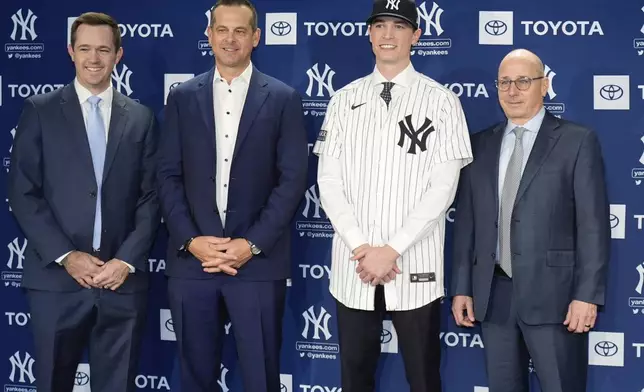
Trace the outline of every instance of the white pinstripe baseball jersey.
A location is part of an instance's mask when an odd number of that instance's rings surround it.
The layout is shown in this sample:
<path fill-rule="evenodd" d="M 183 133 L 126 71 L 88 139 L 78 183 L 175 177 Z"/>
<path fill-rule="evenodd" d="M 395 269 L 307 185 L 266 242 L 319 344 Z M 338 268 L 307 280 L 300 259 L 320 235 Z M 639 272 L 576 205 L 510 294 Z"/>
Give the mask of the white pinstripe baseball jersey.
<path fill-rule="evenodd" d="M 355 270 L 357 262 L 350 260 L 352 250 L 365 243 L 375 246 L 389 245 L 401 255 L 396 262 L 402 273 L 384 287 L 387 310 L 405 310 L 416 309 L 444 296 L 443 274 L 445 213 L 454 200 L 460 169 L 472 161 L 468 129 L 459 99 L 449 90 L 430 78 L 417 72 L 411 64 L 391 81 L 395 83 L 389 110 L 380 95 L 385 79 L 376 68 L 372 74 L 354 81 L 338 91 L 330 101 L 322 127 L 313 151 L 319 158 L 318 180 L 321 203 L 335 230 L 332 246 L 330 293 L 346 307 L 373 311 L 375 287 L 362 282 Z"/>

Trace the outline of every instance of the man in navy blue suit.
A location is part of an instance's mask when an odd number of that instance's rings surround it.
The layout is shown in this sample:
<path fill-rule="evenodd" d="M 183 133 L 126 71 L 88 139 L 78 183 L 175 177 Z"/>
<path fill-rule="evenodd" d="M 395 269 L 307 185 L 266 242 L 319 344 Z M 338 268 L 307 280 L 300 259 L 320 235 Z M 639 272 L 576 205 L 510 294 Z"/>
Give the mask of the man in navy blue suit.
<path fill-rule="evenodd" d="M 27 239 L 22 286 L 27 289 L 36 354 L 35 368 L 37 389 L 41 392 L 67 392 L 73 389 L 76 370 L 84 349 L 88 346 L 91 371 L 91 390 L 97 392 L 117 392 L 134 391 L 147 297 L 148 255 L 161 219 L 156 193 L 154 156 L 158 139 L 153 111 L 113 90 L 110 82 L 111 72 L 123 53 L 118 25 L 109 15 L 88 12 L 76 19 L 71 30 L 71 45 L 67 48 L 76 68 L 76 79 L 64 88 L 26 99 L 17 129 L 12 152 L 8 194 L 12 210 Z"/>
<path fill-rule="evenodd" d="M 528 392 L 528 358 L 532 359 L 543 392 L 585 392 L 588 361 L 588 333 L 595 325 L 598 307 L 605 304 L 606 276 L 610 252 L 609 210 L 602 153 L 596 133 L 580 124 L 557 118 L 544 109 L 543 100 L 549 87 L 543 64 L 535 54 L 521 48 L 508 53 L 499 66 L 497 83 L 500 104 L 506 116 L 505 120 L 471 137 L 475 162 L 464 169 L 460 184 L 454 235 L 454 257 L 452 265 L 452 312 L 458 326 L 472 327 L 476 321 L 481 322 L 490 392 Z"/>
<path fill-rule="evenodd" d="M 215 66 L 209 71 L 181 84 L 169 93 L 161 139 L 158 179 L 160 200 L 169 235 L 166 273 L 169 277 L 169 301 L 179 348 L 182 390 L 193 392 L 208 392 L 216 390 L 226 314 L 232 323 L 246 391 L 268 392 L 280 390 L 279 369 L 282 320 L 285 302 L 286 280 L 290 273 L 290 224 L 306 188 L 308 151 L 300 97 L 294 89 L 258 71 L 251 62 L 251 52 L 260 42 L 260 31 L 257 27 L 257 12 L 248 0 L 220 0 L 211 10 L 211 23 L 207 30 L 215 58 Z"/>

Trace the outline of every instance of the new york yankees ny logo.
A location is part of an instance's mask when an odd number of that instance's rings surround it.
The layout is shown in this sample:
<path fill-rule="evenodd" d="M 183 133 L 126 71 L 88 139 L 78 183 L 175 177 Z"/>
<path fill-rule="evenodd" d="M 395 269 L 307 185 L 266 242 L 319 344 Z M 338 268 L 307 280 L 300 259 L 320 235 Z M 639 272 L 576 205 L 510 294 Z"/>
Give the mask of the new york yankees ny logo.
<path fill-rule="evenodd" d="M 401 0 L 387 0 L 386 9 L 394 10 L 399 10 L 399 5 Z"/>
<path fill-rule="evenodd" d="M 426 117 L 422 126 L 417 131 L 414 127 L 411 120 L 413 115 L 407 115 L 404 122 L 403 119 L 398 123 L 400 128 L 400 137 L 398 142 L 398 146 L 403 147 L 404 145 L 405 137 L 409 138 L 411 143 L 407 152 L 411 154 L 416 154 L 416 147 L 418 146 L 422 152 L 427 151 L 427 139 L 430 134 L 435 131 L 435 130 L 430 119 Z"/>

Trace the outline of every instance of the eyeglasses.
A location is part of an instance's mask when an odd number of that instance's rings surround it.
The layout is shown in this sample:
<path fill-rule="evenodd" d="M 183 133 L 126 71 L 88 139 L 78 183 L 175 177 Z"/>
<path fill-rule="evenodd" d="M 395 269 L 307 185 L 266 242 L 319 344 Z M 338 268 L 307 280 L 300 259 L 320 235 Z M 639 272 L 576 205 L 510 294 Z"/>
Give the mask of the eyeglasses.
<path fill-rule="evenodd" d="M 514 83 L 518 90 L 524 91 L 530 88 L 531 84 L 533 80 L 543 79 L 545 77 L 543 76 L 539 77 L 532 78 L 528 77 L 521 77 L 515 80 L 506 79 L 500 80 L 496 80 L 495 83 L 496 87 L 501 91 L 508 91 L 512 83 Z"/>

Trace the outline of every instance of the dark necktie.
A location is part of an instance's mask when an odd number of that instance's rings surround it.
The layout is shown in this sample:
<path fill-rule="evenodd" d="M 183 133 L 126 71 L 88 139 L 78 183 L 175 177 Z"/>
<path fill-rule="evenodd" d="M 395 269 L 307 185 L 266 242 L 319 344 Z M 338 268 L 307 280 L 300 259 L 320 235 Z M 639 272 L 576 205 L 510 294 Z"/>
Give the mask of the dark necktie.
<path fill-rule="evenodd" d="M 392 98 L 391 95 L 391 91 L 395 83 L 391 82 L 383 82 L 383 89 L 380 95 L 387 105 L 387 108 Z"/>

